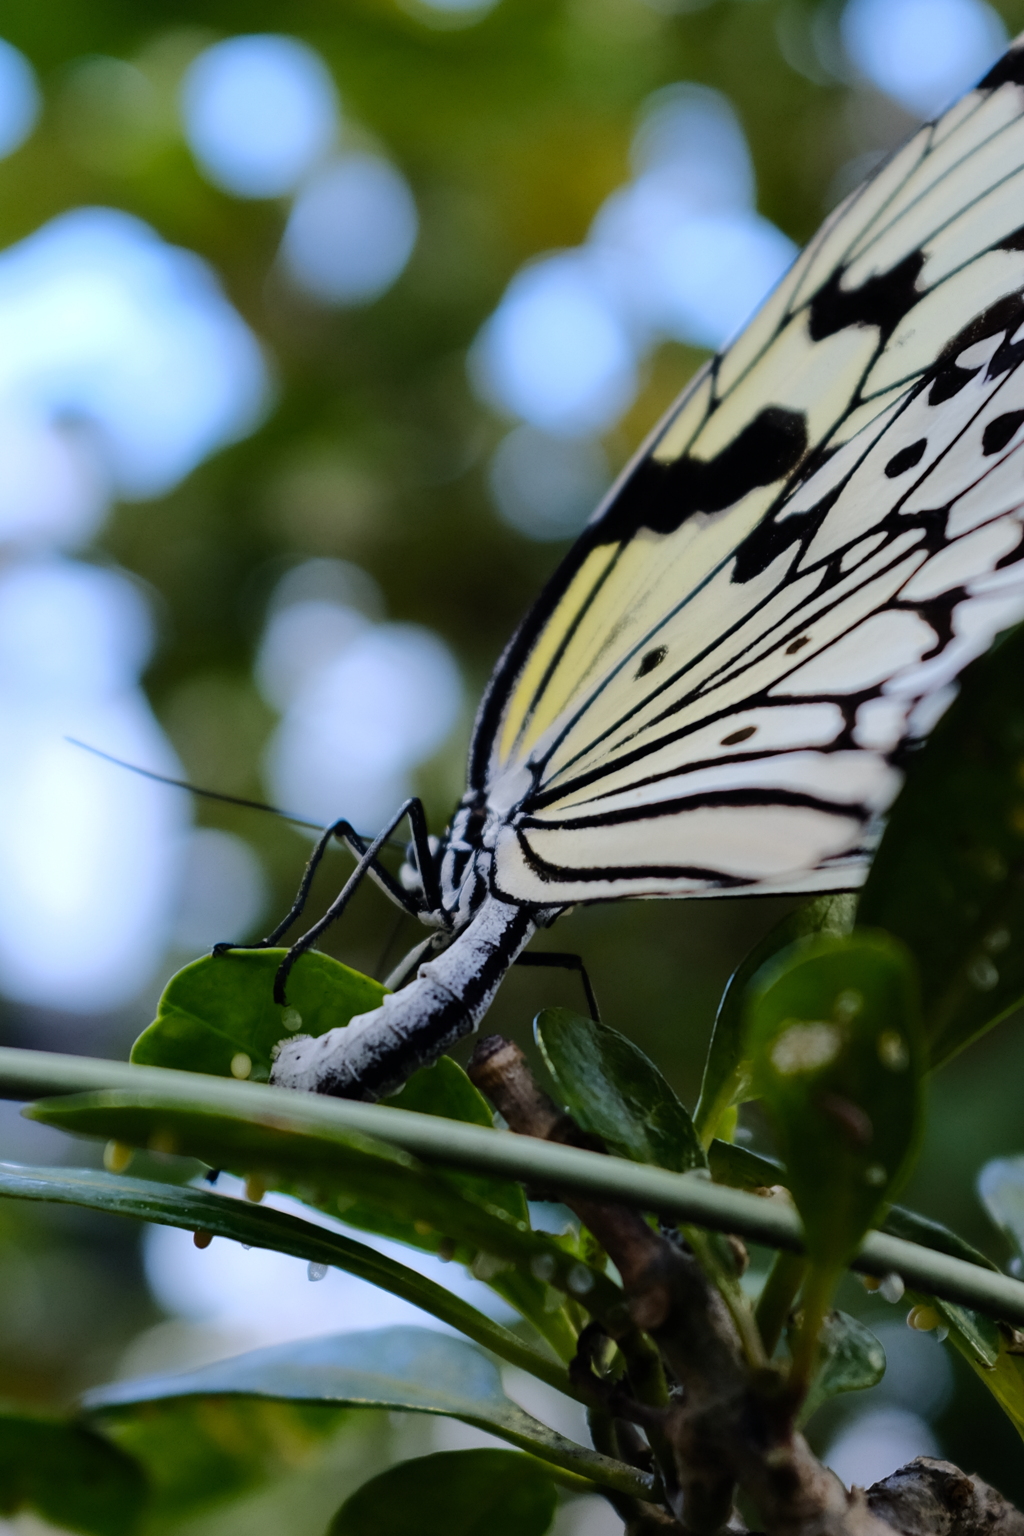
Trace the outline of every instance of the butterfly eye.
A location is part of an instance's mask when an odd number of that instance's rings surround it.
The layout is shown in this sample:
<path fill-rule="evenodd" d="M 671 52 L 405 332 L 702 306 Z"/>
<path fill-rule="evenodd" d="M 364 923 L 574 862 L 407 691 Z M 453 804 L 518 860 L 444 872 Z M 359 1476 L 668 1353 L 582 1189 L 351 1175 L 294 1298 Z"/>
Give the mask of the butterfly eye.
<path fill-rule="evenodd" d="M 643 657 L 635 674 L 635 679 L 639 679 L 647 675 L 663 662 L 667 655 L 667 647 L 659 646 L 648 651 Z"/>
<path fill-rule="evenodd" d="M 804 635 L 791 642 L 785 649 L 785 654 L 790 655 L 794 654 L 810 643 L 810 636 Z"/>
<path fill-rule="evenodd" d="M 753 725 L 749 725 L 733 732 L 722 739 L 720 745 L 724 747 L 736 745 L 747 740 L 756 733 L 757 726 Z"/>
<path fill-rule="evenodd" d="M 1024 411 L 1019 410 L 1001 415 L 987 424 L 984 430 L 982 440 L 983 455 L 988 456 L 999 451 L 1008 444 L 1024 420 Z"/>
<path fill-rule="evenodd" d="M 923 438 L 896 453 L 885 466 L 885 475 L 889 478 L 894 478 L 904 473 L 918 464 L 923 456 L 927 446 L 927 439 Z"/>

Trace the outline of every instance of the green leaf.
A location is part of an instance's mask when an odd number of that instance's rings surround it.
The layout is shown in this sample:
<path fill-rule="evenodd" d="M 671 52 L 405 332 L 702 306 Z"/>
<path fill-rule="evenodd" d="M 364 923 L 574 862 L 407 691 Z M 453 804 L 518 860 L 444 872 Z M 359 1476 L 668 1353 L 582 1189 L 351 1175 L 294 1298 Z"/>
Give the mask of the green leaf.
<path fill-rule="evenodd" d="M 787 1174 L 782 1165 L 736 1144 L 714 1138 L 708 1149 L 708 1161 L 713 1181 L 736 1188 L 754 1190 L 772 1187 L 779 1184 L 787 1185 Z"/>
<path fill-rule="evenodd" d="M 30 1107 L 25 1114 L 70 1133 L 110 1138 L 131 1146 L 153 1146 L 197 1157 L 208 1165 L 259 1178 L 266 1188 L 284 1190 L 355 1225 L 473 1265 L 477 1274 L 494 1282 L 506 1263 L 521 1270 L 523 1303 L 544 1307 L 548 1284 L 586 1294 L 588 1306 L 611 1307 L 622 1297 L 616 1286 L 549 1235 L 530 1231 L 528 1224 L 454 1186 L 446 1174 L 429 1169 L 408 1154 L 358 1132 L 324 1127 L 311 1131 L 303 1121 L 304 1095 L 197 1079 L 194 1106 L 172 1081 L 164 1092 L 149 1088 L 111 1090 L 51 1099 Z M 539 1312 L 532 1319 L 541 1330 L 558 1315 Z M 256 1110 L 252 1095 L 263 1095 L 272 1102 Z M 385 1119 L 392 1111 L 382 1108 L 375 1112 Z"/>
<path fill-rule="evenodd" d="M 1001 1339 L 998 1327 L 992 1319 L 963 1305 L 916 1291 L 907 1296 L 908 1303 L 923 1302 L 935 1309 L 951 1336 L 952 1343 L 978 1365 L 987 1369 L 993 1367 L 999 1358 Z M 956 1233 L 937 1222 L 897 1205 L 888 1210 L 881 1229 L 890 1234 L 997 1272 L 998 1266 Z"/>
<path fill-rule="evenodd" d="M 9 1516 L 26 1507 L 54 1525 L 90 1536 L 130 1536 L 137 1530 L 148 1492 L 144 1473 L 136 1460 L 88 1426 L 20 1414 L 0 1413 L 0 1515 Z"/>
<path fill-rule="evenodd" d="M 635 1044 L 611 1028 L 562 1008 L 543 1011 L 535 1021 L 535 1036 L 565 1108 L 585 1131 L 600 1138 L 611 1152 L 631 1160 L 680 1172 L 706 1167 L 707 1160 L 688 1113 L 660 1071 Z"/>
<path fill-rule="evenodd" d="M 397 1094 L 384 1102 L 392 1107 L 493 1128 L 493 1117 L 489 1106 L 459 1064 L 444 1056 L 438 1062 L 415 1073 Z M 544 1280 L 520 1267 L 488 1273 L 486 1277 L 492 1288 L 534 1324 L 562 1358 L 571 1358 L 576 1348 L 576 1332 L 560 1299 Z M 521 1184 L 471 1173 L 440 1170 L 438 1176 L 477 1202 L 505 1213 L 517 1224 L 530 1225 L 529 1207 Z M 357 1208 L 355 1224 L 371 1230 L 378 1230 Z M 493 1266 L 485 1264 L 485 1270 L 493 1270 Z"/>
<path fill-rule="evenodd" d="M 994 1362 L 986 1364 L 981 1361 L 974 1350 L 967 1346 L 952 1328 L 949 1335 L 951 1341 L 957 1347 L 986 1388 L 997 1401 L 1024 1440 L 1024 1357 L 1015 1352 L 1017 1345 L 1011 1346 L 1004 1337 L 999 1337 L 997 1354 Z"/>
<path fill-rule="evenodd" d="M 316 1463 L 339 1433 L 360 1434 L 360 1417 L 345 1409 L 310 1408 L 303 1404 L 243 1397 L 195 1398 L 153 1406 L 141 1413 L 103 1416 L 103 1429 L 124 1453 L 134 1456 L 145 1470 L 152 1493 L 144 1531 L 178 1532 L 180 1520 Z M 362 1454 L 374 1454 L 369 1445 Z"/>
<path fill-rule="evenodd" d="M 493 1116 L 487 1101 L 471 1081 L 462 1067 L 449 1057 L 442 1057 L 434 1065 L 417 1071 L 395 1095 L 383 1102 L 388 1106 L 493 1128 Z M 522 1186 L 517 1183 L 461 1172 L 446 1172 L 444 1177 L 456 1187 L 472 1194 L 477 1200 L 503 1210 L 514 1220 L 529 1222 L 529 1209 Z"/>
<path fill-rule="evenodd" d="M 137 1039 L 131 1053 L 132 1063 L 264 1081 L 269 1077 L 274 1045 L 294 1032 L 315 1036 L 347 1023 L 352 1017 L 379 1007 L 386 988 L 315 949 L 304 954 L 290 972 L 287 1009 L 273 1002 L 274 977 L 288 950 L 277 948 L 261 950 L 236 950 L 194 961 L 171 978 L 160 1000 L 156 1018 Z M 247 1056 L 251 1065 L 248 1074 L 243 1070 Z"/>
<path fill-rule="evenodd" d="M 923 1050 L 915 983 L 909 959 L 889 937 L 861 932 L 846 938 L 823 936 L 804 940 L 770 963 L 755 981 L 750 994 L 748 1043 L 756 1086 L 772 1116 L 788 1174 L 788 1182 L 803 1222 L 808 1253 L 813 1262 L 829 1271 L 841 1269 L 905 1175 L 921 1134 Z"/>
<path fill-rule="evenodd" d="M 794 912 L 770 931 L 749 953 L 731 977 L 720 1002 L 707 1055 L 699 1099 L 692 1120 L 704 1147 L 731 1128 L 728 1124 L 730 1110 L 750 1096 L 751 1066 L 745 1054 L 744 1026 L 747 988 L 754 975 L 774 956 L 800 939 L 818 932 L 842 936 L 852 928 L 855 898 L 847 895 L 821 897 Z"/>
<path fill-rule="evenodd" d="M 194 1231 L 202 1231 L 250 1246 L 285 1253 L 306 1261 L 336 1267 L 416 1305 L 498 1355 L 565 1392 L 572 1392 L 565 1369 L 451 1292 L 413 1270 L 359 1242 L 270 1207 L 223 1197 L 210 1191 L 146 1181 L 90 1169 L 38 1168 L 2 1163 L 0 1167 L 0 1197 L 69 1204 Z"/>
<path fill-rule="evenodd" d="M 882 1378 L 887 1367 L 883 1345 L 868 1328 L 856 1319 L 842 1311 L 834 1310 L 825 1317 L 818 1339 L 816 1365 L 809 1392 L 801 1408 L 800 1422 L 805 1423 L 824 1402 L 842 1393 L 873 1388 Z"/>
<path fill-rule="evenodd" d="M 164 1375 L 111 1384 L 86 1394 L 85 1407 L 92 1413 L 124 1412 L 157 1403 L 195 1397 L 244 1396 L 330 1407 L 373 1407 L 451 1417 L 489 1431 L 551 1464 L 606 1486 L 648 1498 L 653 1486 L 651 1477 L 568 1440 L 527 1414 L 505 1395 L 497 1368 L 475 1346 L 427 1329 L 396 1327 L 304 1340 L 249 1353 L 178 1375 Z"/>
<path fill-rule="evenodd" d="M 910 765 L 907 782 L 892 810 L 859 903 L 858 923 L 888 930 L 908 947 L 919 966 L 925 1029 L 933 1065 L 943 1062 L 1017 1006 L 1024 996 L 1024 814 L 1024 696 L 1019 685 L 1024 664 L 1024 628 L 1019 628 L 963 673 L 957 699 Z"/>
<path fill-rule="evenodd" d="M 545 1536 L 554 1517 L 557 1499 L 555 1486 L 542 1467 L 524 1455 L 487 1448 L 427 1455 L 392 1467 L 363 1486 L 346 1501 L 330 1525 L 328 1536 L 400 1536 Z"/>

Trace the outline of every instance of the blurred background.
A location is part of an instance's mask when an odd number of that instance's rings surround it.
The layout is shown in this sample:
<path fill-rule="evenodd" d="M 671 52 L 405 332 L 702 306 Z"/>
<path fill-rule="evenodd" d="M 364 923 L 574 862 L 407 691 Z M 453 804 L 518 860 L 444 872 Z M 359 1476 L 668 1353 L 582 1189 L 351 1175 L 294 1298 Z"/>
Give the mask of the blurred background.
<path fill-rule="evenodd" d="M 826 213 L 922 120 L 973 83 L 1024 22 L 1024 0 L 301 0 L 276 3 L 7 0 L 0 31 L 0 1041 L 123 1058 L 173 970 L 217 940 L 255 937 L 284 910 L 309 849 L 308 835 L 271 816 L 193 799 L 82 752 L 68 737 L 156 771 L 326 821 L 344 813 L 370 833 L 407 792 L 420 792 L 439 832 L 459 794 L 474 703 L 505 640 L 617 471 L 707 354 L 743 323 Z M 0 1206 L 0 1396 L 59 1405 L 89 1381 L 306 1333 L 408 1320 L 408 1312 L 333 1273 L 312 1292 L 303 1266 L 222 1244 L 197 1254 L 186 1235 Z M 717 998 L 732 966 L 787 906 L 748 901 L 628 904 L 573 913 L 539 943 L 584 955 L 608 1021 L 642 1043 L 692 1105 Z M 938 1450 L 1024 1500 L 1019 1439 L 964 1369 L 852 1282 L 844 1303 L 878 1325 L 894 1367 L 881 1387 L 819 1420 L 814 1437 L 847 1481 L 869 1482 L 918 1452 Z M 1016 1086 L 1024 1061 L 1024 1030 L 1010 1021 L 933 1084 L 928 1146 L 908 1199 L 1005 1259 L 974 1192 L 985 1159 L 1024 1150 Z M 312 1482 L 174 1526 L 184 1531 L 276 1530 L 311 1534 L 375 1458 L 459 1442 L 462 1431 L 372 1421 L 311 1454 Z M 381 976 L 419 936 L 368 887 L 325 948 Z M 573 977 L 527 970 L 508 977 L 491 1021 L 524 1042 L 541 1005 L 580 1003 Z M 69 1145 L 0 1106 L 0 1156 L 23 1161 L 96 1161 L 95 1148 Z M 567 1508 L 559 1529 L 598 1536 L 617 1527 L 601 1506 Z M 339 851 L 324 861 L 318 911 L 350 867 Z"/>

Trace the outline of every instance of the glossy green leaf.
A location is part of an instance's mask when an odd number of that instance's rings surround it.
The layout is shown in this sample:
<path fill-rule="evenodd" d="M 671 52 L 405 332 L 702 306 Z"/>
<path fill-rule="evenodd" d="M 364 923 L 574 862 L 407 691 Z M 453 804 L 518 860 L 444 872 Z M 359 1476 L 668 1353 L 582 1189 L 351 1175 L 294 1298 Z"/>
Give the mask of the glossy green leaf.
<path fill-rule="evenodd" d="M 771 958 L 801 938 L 818 933 L 845 935 L 852 926 L 856 898 L 846 895 L 821 897 L 794 912 L 771 930 L 749 953 L 731 977 L 720 1002 L 707 1055 L 699 1098 L 692 1121 L 704 1146 L 731 1128 L 728 1123 L 733 1107 L 750 1096 L 751 1068 L 745 1053 L 745 1023 L 746 991 L 751 980 Z"/>
<path fill-rule="evenodd" d="M 68 1204 L 210 1234 L 254 1247 L 286 1253 L 308 1262 L 336 1267 L 414 1304 L 500 1356 L 563 1391 L 571 1391 L 565 1369 L 443 1287 L 372 1248 L 326 1228 L 263 1205 L 227 1198 L 208 1190 L 164 1184 L 87 1169 L 31 1167 L 9 1164 L 0 1164 L 0 1197 Z"/>
<path fill-rule="evenodd" d="M 295 1032 L 317 1036 L 379 1006 L 385 990 L 380 984 L 318 951 L 309 951 L 299 959 L 288 977 L 288 1008 L 277 1005 L 273 999 L 274 978 L 288 950 L 279 949 L 237 950 L 199 959 L 172 976 L 160 999 L 156 1018 L 137 1039 L 131 1052 L 132 1063 L 265 1081 L 269 1076 L 274 1045 Z M 251 1067 L 246 1073 L 244 1057 Z"/>
<path fill-rule="evenodd" d="M 86 1425 L 7 1412 L 0 1414 L 0 1514 L 7 1517 L 27 1508 L 60 1528 L 95 1536 L 130 1536 L 138 1529 L 148 1493 L 145 1475 L 137 1460 Z"/>
<path fill-rule="evenodd" d="M 302 1118 L 302 1095 L 273 1094 L 273 1104 L 255 1111 L 240 1088 L 217 1084 L 218 1107 L 212 1107 L 208 1087 L 201 1102 L 191 1107 L 170 1084 L 165 1094 L 154 1089 L 118 1090 L 53 1098 L 31 1106 L 27 1115 L 71 1133 L 114 1139 L 132 1146 L 153 1146 L 197 1157 L 206 1164 L 259 1179 L 265 1187 L 284 1190 L 350 1223 L 471 1264 L 482 1278 L 496 1279 L 505 1264 L 518 1267 L 525 1276 L 524 1294 L 541 1304 L 548 1284 L 583 1286 L 589 1304 L 614 1305 L 619 1290 L 548 1234 L 537 1233 L 499 1208 L 482 1203 L 406 1153 L 354 1131 L 308 1129 Z M 546 1317 L 538 1313 L 537 1325 L 543 1327 Z"/>
<path fill-rule="evenodd" d="M 801 1408 L 800 1422 L 805 1423 L 824 1402 L 842 1393 L 867 1389 L 877 1384 L 885 1374 L 886 1360 L 883 1345 L 864 1324 L 842 1311 L 834 1310 L 825 1317 L 818 1339 L 816 1365 L 809 1392 Z"/>
<path fill-rule="evenodd" d="M 646 1496 L 653 1486 L 648 1476 L 568 1440 L 529 1415 L 506 1396 L 495 1365 L 473 1345 L 427 1329 L 396 1327 L 304 1340 L 248 1353 L 188 1372 L 114 1383 L 88 1393 L 84 1401 L 89 1412 L 123 1412 L 155 1403 L 197 1397 L 244 1396 L 330 1407 L 373 1407 L 451 1417 L 488 1431 L 554 1465 L 607 1486 Z"/>
<path fill-rule="evenodd" d="M 777 958 L 756 979 L 750 993 L 748 1043 L 756 1087 L 773 1118 L 793 1197 L 802 1218 L 809 1257 L 819 1266 L 838 1271 L 897 1188 L 918 1145 L 921 1123 L 921 1081 L 924 1057 L 915 981 L 908 957 L 888 936 L 859 933 L 846 938 L 820 936 L 802 941 Z"/>
<path fill-rule="evenodd" d="M 932 1065 L 944 1061 L 1018 1005 L 1024 995 L 1024 797 L 1024 696 L 1020 684 L 1024 663 L 1024 628 L 1019 628 L 963 673 L 958 697 L 920 752 L 911 761 L 907 782 L 891 812 L 858 907 L 858 923 L 884 929 L 898 937 L 914 955 L 921 977 L 923 1015 Z"/>
<path fill-rule="evenodd" d="M 556 1487 L 540 1465 L 524 1455 L 486 1448 L 429 1455 L 395 1465 L 363 1486 L 346 1501 L 330 1525 L 328 1536 L 402 1536 L 544 1536 L 553 1521 L 557 1500 Z"/>
<path fill-rule="evenodd" d="M 565 1009 L 547 1009 L 535 1021 L 535 1036 L 564 1106 L 585 1131 L 602 1139 L 609 1151 L 632 1160 L 680 1172 L 706 1167 L 708 1162 L 687 1111 L 657 1067 L 635 1044 L 613 1029 Z"/>

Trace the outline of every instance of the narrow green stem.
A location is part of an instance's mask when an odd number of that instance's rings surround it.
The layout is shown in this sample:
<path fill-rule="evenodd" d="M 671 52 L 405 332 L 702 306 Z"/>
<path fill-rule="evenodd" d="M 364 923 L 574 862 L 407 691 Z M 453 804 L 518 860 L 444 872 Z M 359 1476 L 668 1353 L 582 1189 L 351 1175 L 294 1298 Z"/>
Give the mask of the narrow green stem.
<path fill-rule="evenodd" d="M 803 1236 L 798 1214 L 778 1203 L 689 1174 L 681 1175 L 601 1154 L 423 1114 L 178 1071 L 4 1047 L 0 1051 L 0 1094 L 15 1098 L 88 1092 L 90 1109 L 97 1113 L 107 1104 L 200 1109 L 238 1121 L 259 1123 L 269 1116 L 283 1143 L 288 1135 L 310 1134 L 344 1143 L 355 1132 L 399 1148 L 429 1163 L 518 1179 L 526 1183 L 622 1203 L 715 1230 L 734 1233 L 771 1247 L 802 1253 Z M 898 1272 L 908 1286 L 1012 1323 L 1024 1324 L 1024 1282 L 933 1249 L 879 1232 L 870 1232 L 851 1262 L 852 1269 L 880 1276 Z M 33 1108 L 33 1118 L 60 1124 L 59 1098 Z"/>
<path fill-rule="evenodd" d="M 776 1256 L 765 1282 L 755 1310 L 755 1317 L 767 1357 L 772 1358 L 807 1270 L 807 1261 L 803 1256 L 781 1251 Z"/>
<path fill-rule="evenodd" d="M 681 1229 L 703 1271 L 717 1288 L 724 1301 L 737 1332 L 747 1365 L 757 1370 L 768 1362 L 751 1306 L 735 1274 L 726 1272 L 706 1234 L 687 1224 Z"/>
<path fill-rule="evenodd" d="M 795 1399 L 801 1402 L 809 1389 L 817 1362 L 818 1343 L 822 1325 L 829 1308 L 839 1273 L 836 1269 L 813 1264 L 808 1265 L 803 1291 L 799 1323 L 793 1345 L 792 1362 L 789 1379 L 790 1388 Z"/>

